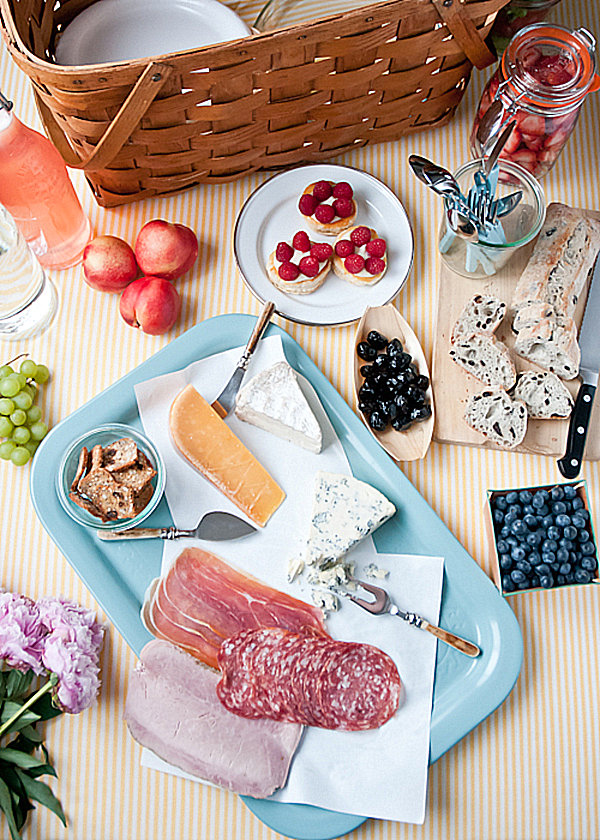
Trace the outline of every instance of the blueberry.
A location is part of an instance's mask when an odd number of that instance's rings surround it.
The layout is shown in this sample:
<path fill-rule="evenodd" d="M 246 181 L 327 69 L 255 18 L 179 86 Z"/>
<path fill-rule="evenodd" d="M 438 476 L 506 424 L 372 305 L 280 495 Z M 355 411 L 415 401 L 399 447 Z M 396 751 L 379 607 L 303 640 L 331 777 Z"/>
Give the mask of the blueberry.
<path fill-rule="evenodd" d="M 552 504 L 551 509 L 554 514 L 564 514 L 567 512 L 567 508 L 566 504 L 562 501 L 557 501 Z"/>
<path fill-rule="evenodd" d="M 588 556 L 584 556 L 581 561 L 581 566 L 582 568 L 591 572 L 595 572 L 597 568 L 597 564 L 596 559 Z"/>
<path fill-rule="evenodd" d="M 537 517 L 532 514 L 527 513 L 523 518 L 523 521 L 527 527 L 529 529 L 532 531 L 537 528 Z"/>
<path fill-rule="evenodd" d="M 562 535 L 560 530 L 561 529 L 553 525 L 547 529 L 547 536 L 549 539 L 556 540 L 560 539 Z"/>
<path fill-rule="evenodd" d="M 571 517 L 567 514 L 558 514 L 556 517 L 556 526 L 552 526 L 554 529 L 558 530 L 557 526 L 561 528 L 571 525 Z M 558 539 L 560 534 L 556 535 L 558 536 L 552 537 Z"/>
<path fill-rule="evenodd" d="M 595 548 L 594 544 L 591 540 L 580 545 L 580 550 L 582 554 L 586 556 L 590 556 L 595 554 Z"/>
<path fill-rule="evenodd" d="M 501 538 L 505 538 L 510 534 L 510 530 L 509 526 L 505 525 L 500 529 L 499 535 Z"/>
<path fill-rule="evenodd" d="M 509 504 L 515 504 L 519 499 L 519 493 L 516 491 L 509 491 L 506 495 L 506 499 L 508 503 Z"/>
<path fill-rule="evenodd" d="M 502 510 L 506 510 L 508 506 L 508 503 L 505 496 L 499 496 L 494 499 L 492 504 L 498 509 Z"/>
<path fill-rule="evenodd" d="M 545 563 L 541 563 L 536 566 L 536 572 L 540 577 L 550 575 L 550 569 L 549 565 Z"/>
<path fill-rule="evenodd" d="M 517 561 L 517 567 L 523 571 L 527 571 L 521 568 L 519 562 L 525 561 L 526 553 L 524 549 L 520 545 L 512 548 L 510 555 L 514 561 Z M 531 569 L 530 565 L 528 562 L 529 570 Z"/>
<path fill-rule="evenodd" d="M 573 485 L 564 485 L 564 494 L 565 498 L 571 500 L 577 498 L 577 488 Z"/>
<path fill-rule="evenodd" d="M 541 525 L 546 529 L 553 526 L 555 522 L 554 517 L 547 513 L 541 516 Z"/>
<path fill-rule="evenodd" d="M 517 585 L 526 581 L 526 576 L 522 571 L 518 569 L 514 569 L 510 574 L 512 581 L 517 584 Z"/>
<path fill-rule="evenodd" d="M 509 505 L 508 512 L 510 512 L 514 513 L 520 518 L 522 513 L 522 509 L 520 505 L 516 503 L 514 503 Z"/>
<path fill-rule="evenodd" d="M 579 529 L 586 529 L 586 521 L 584 517 L 582 517 L 580 513 L 575 513 L 571 518 L 571 524 L 575 527 Z"/>
<path fill-rule="evenodd" d="M 559 569 L 559 573 L 562 575 L 566 575 L 570 573 L 572 568 L 570 563 L 565 562 L 560 565 Z"/>
<path fill-rule="evenodd" d="M 502 587 L 503 591 L 508 592 L 512 592 L 515 590 L 515 586 L 509 575 L 502 576 Z"/>
<path fill-rule="evenodd" d="M 515 519 L 511 525 L 511 529 L 512 533 L 518 536 L 523 536 L 527 534 L 528 530 L 526 525 L 523 520 L 519 519 Z"/>
<path fill-rule="evenodd" d="M 505 538 L 506 543 L 512 547 L 510 548 L 517 547 L 519 544 L 519 540 L 512 533 Z"/>
<path fill-rule="evenodd" d="M 533 494 L 528 490 L 521 490 L 518 494 L 519 501 L 524 504 L 530 504 L 533 498 Z"/>
<path fill-rule="evenodd" d="M 540 584 L 542 588 L 548 589 L 553 587 L 554 583 L 552 575 L 544 575 L 540 577 Z"/>
<path fill-rule="evenodd" d="M 499 564 L 501 569 L 506 570 L 510 569 L 513 564 L 512 558 L 509 553 L 504 553 L 499 556 Z"/>
<path fill-rule="evenodd" d="M 522 572 L 526 575 L 530 574 L 532 570 L 531 564 L 526 560 L 521 560 L 516 563 L 516 568 Z"/>
<path fill-rule="evenodd" d="M 585 584 L 590 582 L 592 578 L 590 574 L 587 570 L 581 568 L 577 568 L 574 573 L 575 581 L 581 584 Z"/>
<path fill-rule="evenodd" d="M 509 510 L 505 515 L 505 524 L 510 526 L 517 518 L 517 514 Z"/>
<path fill-rule="evenodd" d="M 542 563 L 540 554 L 536 551 L 531 551 L 528 557 L 529 561 L 534 567 L 537 566 Z"/>
<path fill-rule="evenodd" d="M 377 350 L 365 341 L 360 341 L 357 346 L 356 351 L 359 357 L 369 362 L 374 360 L 377 355 Z"/>
<path fill-rule="evenodd" d="M 572 510 L 583 511 L 585 510 L 583 499 L 577 495 L 572 501 Z M 586 511 L 587 517 L 590 514 Z"/>
<path fill-rule="evenodd" d="M 558 548 L 558 544 L 556 540 L 552 539 L 545 539 L 542 544 L 541 548 L 542 552 L 546 552 L 548 553 L 552 552 L 556 552 Z"/>
<path fill-rule="evenodd" d="M 533 531 L 526 535 L 526 541 L 530 546 L 534 547 L 539 545 L 543 539 L 543 535 L 541 531 Z"/>
<path fill-rule="evenodd" d="M 542 551 L 541 555 L 543 563 L 551 564 L 556 562 L 556 553 L 547 551 Z"/>
<path fill-rule="evenodd" d="M 376 330 L 373 330 L 368 333 L 367 338 L 367 342 L 373 347 L 377 349 L 381 349 L 385 348 L 388 343 L 388 339 Z"/>
<path fill-rule="evenodd" d="M 503 539 L 501 539 L 497 541 L 497 550 L 499 555 L 503 554 L 508 552 L 510 547 Z"/>
<path fill-rule="evenodd" d="M 571 540 L 576 540 L 578 537 L 578 530 L 572 525 L 568 525 L 564 527 L 563 534 L 564 538 Z"/>
<path fill-rule="evenodd" d="M 557 549 L 556 555 L 557 561 L 563 563 L 569 561 L 571 554 L 567 549 L 561 547 Z"/>
<path fill-rule="evenodd" d="M 567 539 L 563 537 L 558 542 L 559 547 L 565 548 L 569 551 L 573 551 L 575 547 L 574 543 L 570 540 Z"/>
<path fill-rule="evenodd" d="M 532 504 L 525 504 L 522 509 L 524 515 L 534 515 L 536 511 Z"/>
<path fill-rule="evenodd" d="M 546 505 L 548 500 L 549 496 L 548 492 L 544 490 L 539 490 L 534 493 L 531 504 L 535 507 L 539 509 Z"/>
<path fill-rule="evenodd" d="M 537 509 L 537 513 L 543 517 L 549 517 L 548 519 L 546 525 L 550 524 L 554 521 L 552 516 L 549 518 L 550 510 L 549 506 L 546 504 L 541 507 Z"/>
<path fill-rule="evenodd" d="M 560 486 L 556 486 L 550 491 L 551 499 L 554 501 L 558 501 L 563 500 L 565 496 L 564 489 Z"/>
<path fill-rule="evenodd" d="M 564 585 L 566 581 L 566 579 L 564 575 L 558 574 L 555 579 L 556 583 L 556 585 Z"/>

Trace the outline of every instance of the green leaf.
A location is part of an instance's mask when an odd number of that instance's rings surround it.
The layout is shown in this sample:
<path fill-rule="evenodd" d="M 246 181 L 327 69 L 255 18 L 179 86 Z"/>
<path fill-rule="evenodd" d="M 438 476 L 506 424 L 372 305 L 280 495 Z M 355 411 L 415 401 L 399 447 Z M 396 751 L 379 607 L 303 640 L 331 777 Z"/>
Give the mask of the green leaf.
<path fill-rule="evenodd" d="M 65 816 L 59 801 L 54 795 L 47 784 L 31 778 L 22 770 L 16 768 L 15 771 L 19 777 L 28 796 L 51 810 L 61 821 L 65 827 L 67 825 Z"/>
<path fill-rule="evenodd" d="M 9 763 L 14 764 L 24 769 L 36 768 L 45 763 L 45 762 L 38 759 L 26 753 L 16 749 L 6 748 L 0 748 L 0 760 Z"/>
<path fill-rule="evenodd" d="M 12 840 L 21 840 L 15 817 L 12 798 L 10 790 L 4 780 L 0 778 L 0 808 L 5 814 L 8 824 Z"/>
<path fill-rule="evenodd" d="M 37 768 L 28 770 L 28 775 L 32 778 L 37 778 L 43 775 L 49 775 L 58 778 L 57 774 L 55 770 L 50 763 L 44 763 Z"/>
<path fill-rule="evenodd" d="M 29 670 L 24 673 L 15 669 L 9 671 L 6 681 L 6 694 L 7 698 L 21 697 L 27 692 L 31 684 L 34 675 L 33 671 Z"/>
<path fill-rule="evenodd" d="M 22 729 L 26 726 L 34 723 L 41 719 L 40 715 L 28 709 L 11 725 L 7 731 L 18 731 Z M 7 700 L 3 705 L 0 717 L 0 723 L 7 722 L 22 706 L 22 704 Z"/>
<path fill-rule="evenodd" d="M 29 741 L 33 745 L 41 744 L 43 737 L 34 727 L 33 725 L 28 725 L 22 729 L 18 738 L 19 741 L 27 739 L 25 740 Z M 21 747 L 14 747 L 17 748 L 23 748 Z"/>
<path fill-rule="evenodd" d="M 1 776 L 11 790 L 15 820 L 19 832 L 25 823 L 29 811 L 35 807 L 30 803 L 26 793 L 21 782 L 13 768 L 7 765 L 4 765 L 1 772 Z"/>
<path fill-rule="evenodd" d="M 30 708 L 43 720 L 48 720 L 63 714 L 63 711 L 53 704 L 50 694 L 43 694 Z"/>

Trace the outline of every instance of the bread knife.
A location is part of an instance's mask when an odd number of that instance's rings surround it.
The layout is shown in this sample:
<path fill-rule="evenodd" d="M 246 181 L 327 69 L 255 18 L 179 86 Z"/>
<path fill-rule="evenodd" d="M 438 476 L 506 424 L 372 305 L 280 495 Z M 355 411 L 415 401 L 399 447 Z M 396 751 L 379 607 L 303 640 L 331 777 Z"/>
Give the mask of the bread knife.
<path fill-rule="evenodd" d="M 599 333 L 600 311 L 600 253 L 599 251 L 591 279 L 579 337 L 581 359 L 579 372 L 582 380 L 571 415 L 567 438 L 566 451 L 563 457 L 557 461 L 561 473 L 565 478 L 574 479 L 580 472 L 595 393 L 598 383 L 600 364 L 600 340 Z"/>

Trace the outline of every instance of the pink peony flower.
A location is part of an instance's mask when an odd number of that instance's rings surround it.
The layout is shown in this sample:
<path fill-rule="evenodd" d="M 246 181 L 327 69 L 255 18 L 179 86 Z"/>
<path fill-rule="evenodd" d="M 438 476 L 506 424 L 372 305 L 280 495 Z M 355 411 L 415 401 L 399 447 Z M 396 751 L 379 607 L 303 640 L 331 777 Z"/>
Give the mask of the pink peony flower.
<path fill-rule="evenodd" d="M 25 672 L 31 669 L 37 675 L 44 673 L 44 667 L 42 662 L 43 646 L 43 641 L 47 631 L 41 621 L 38 607 L 33 600 L 16 593 L 0 591 L 0 659 L 4 659 L 7 665 L 18 670 Z"/>
<path fill-rule="evenodd" d="M 38 603 L 41 621 L 46 630 L 42 660 L 46 668 L 58 677 L 58 682 L 54 690 L 54 699 L 63 710 L 73 713 L 77 713 L 88 707 L 96 697 L 100 684 L 99 675 L 99 656 L 104 636 L 104 628 L 96 621 L 94 612 L 62 598 L 44 597 Z"/>

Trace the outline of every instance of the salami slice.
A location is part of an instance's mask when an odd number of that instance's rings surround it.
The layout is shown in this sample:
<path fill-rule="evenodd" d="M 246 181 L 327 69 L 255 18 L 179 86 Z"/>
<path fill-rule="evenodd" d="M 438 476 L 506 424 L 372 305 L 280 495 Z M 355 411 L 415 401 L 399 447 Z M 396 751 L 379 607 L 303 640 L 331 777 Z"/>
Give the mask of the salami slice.
<path fill-rule="evenodd" d="M 222 678 L 217 687 L 218 696 L 227 709 L 243 717 L 262 717 L 331 729 L 358 731 L 381 727 L 395 712 L 399 705 L 401 681 L 393 660 L 377 647 L 361 643 L 337 641 L 319 634 L 294 632 L 281 628 L 242 631 L 222 645 L 217 656 Z"/>

